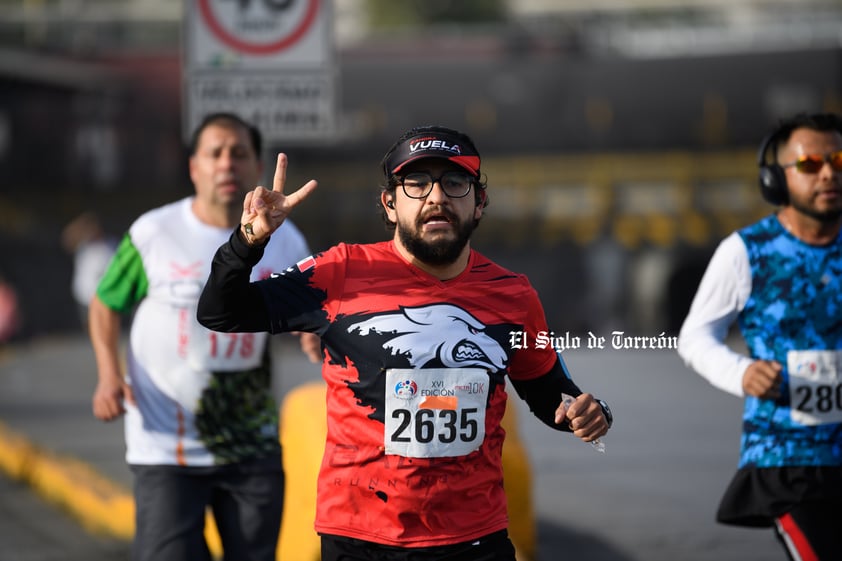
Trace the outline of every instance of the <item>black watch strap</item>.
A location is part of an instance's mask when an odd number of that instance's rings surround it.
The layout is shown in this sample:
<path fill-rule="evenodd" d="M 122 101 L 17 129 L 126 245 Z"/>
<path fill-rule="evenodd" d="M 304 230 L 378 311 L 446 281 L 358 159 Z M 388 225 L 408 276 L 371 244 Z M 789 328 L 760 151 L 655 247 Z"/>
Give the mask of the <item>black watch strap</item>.
<path fill-rule="evenodd" d="M 595 399 L 600 406 L 606 419 L 609 429 L 613 424 L 613 415 L 609 407 L 606 402 L 600 399 Z"/>

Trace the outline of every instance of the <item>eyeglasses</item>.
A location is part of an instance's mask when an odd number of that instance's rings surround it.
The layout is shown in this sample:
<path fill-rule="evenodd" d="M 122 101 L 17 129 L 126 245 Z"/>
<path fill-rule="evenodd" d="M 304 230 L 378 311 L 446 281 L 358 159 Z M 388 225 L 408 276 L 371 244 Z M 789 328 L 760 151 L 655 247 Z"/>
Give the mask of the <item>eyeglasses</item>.
<path fill-rule="evenodd" d="M 842 150 L 822 155 L 814 154 L 801 156 L 795 162 L 788 164 L 782 164 L 781 167 L 795 167 L 799 172 L 809 174 L 814 174 L 819 172 L 827 161 L 834 171 L 842 171 Z"/>
<path fill-rule="evenodd" d="M 473 183 L 473 176 L 463 172 L 457 171 L 448 171 L 436 178 L 426 172 L 418 172 L 410 173 L 403 177 L 401 181 L 404 193 L 409 197 L 415 199 L 422 199 L 428 196 L 432 192 L 433 184 L 438 182 L 445 194 L 451 198 L 460 198 L 464 197 L 468 194 Z"/>

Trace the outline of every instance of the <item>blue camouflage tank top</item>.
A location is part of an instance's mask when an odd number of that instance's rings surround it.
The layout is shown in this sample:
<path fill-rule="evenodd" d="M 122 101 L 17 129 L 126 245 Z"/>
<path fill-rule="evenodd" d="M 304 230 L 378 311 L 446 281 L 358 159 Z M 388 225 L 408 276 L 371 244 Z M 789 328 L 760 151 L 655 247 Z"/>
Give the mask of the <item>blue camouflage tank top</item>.
<path fill-rule="evenodd" d="M 783 366 L 783 382 L 777 401 L 746 396 L 743 418 L 740 466 L 769 467 L 842 465 L 842 323 L 842 235 L 828 246 L 811 246 L 799 240 L 784 229 L 774 214 L 738 232 L 747 249 L 752 281 L 751 294 L 737 320 L 752 358 L 779 361 Z"/>

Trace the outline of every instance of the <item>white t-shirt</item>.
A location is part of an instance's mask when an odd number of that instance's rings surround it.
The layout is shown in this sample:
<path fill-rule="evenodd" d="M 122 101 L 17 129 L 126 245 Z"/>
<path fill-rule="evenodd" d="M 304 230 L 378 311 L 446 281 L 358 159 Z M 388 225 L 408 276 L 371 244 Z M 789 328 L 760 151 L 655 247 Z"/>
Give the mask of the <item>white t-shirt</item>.
<path fill-rule="evenodd" d="M 128 463 L 138 464 L 207 466 L 235 461 L 238 457 L 256 453 L 248 444 L 253 436 L 266 442 L 277 438 L 276 412 L 268 382 L 246 372 L 261 366 L 268 337 L 267 333 L 217 333 L 200 326 L 196 319 L 196 307 L 216 250 L 231 236 L 233 229 L 213 227 L 201 222 L 192 211 L 193 198 L 189 197 L 145 213 L 131 226 L 112 263 L 120 271 L 109 270 L 99 289 L 100 298 L 108 305 L 123 311 L 140 297 L 132 324 L 129 343 L 128 372 L 137 406 L 128 405 L 125 426 Z M 252 281 L 267 277 L 272 273 L 281 271 L 310 254 L 303 236 L 288 220 L 272 236 L 261 261 L 252 271 Z"/>

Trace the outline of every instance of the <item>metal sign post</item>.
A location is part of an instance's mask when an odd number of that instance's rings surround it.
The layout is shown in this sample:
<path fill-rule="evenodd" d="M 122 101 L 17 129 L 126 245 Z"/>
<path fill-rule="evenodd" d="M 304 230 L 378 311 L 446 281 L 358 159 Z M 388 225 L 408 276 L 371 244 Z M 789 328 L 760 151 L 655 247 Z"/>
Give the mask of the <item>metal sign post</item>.
<path fill-rule="evenodd" d="M 184 24 L 184 121 L 186 137 L 207 113 L 218 111 L 232 111 L 258 126 L 267 141 L 298 142 L 308 143 L 327 139 L 334 134 L 336 123 L 336 74 L 330 0 L 186 0 Z"/>

